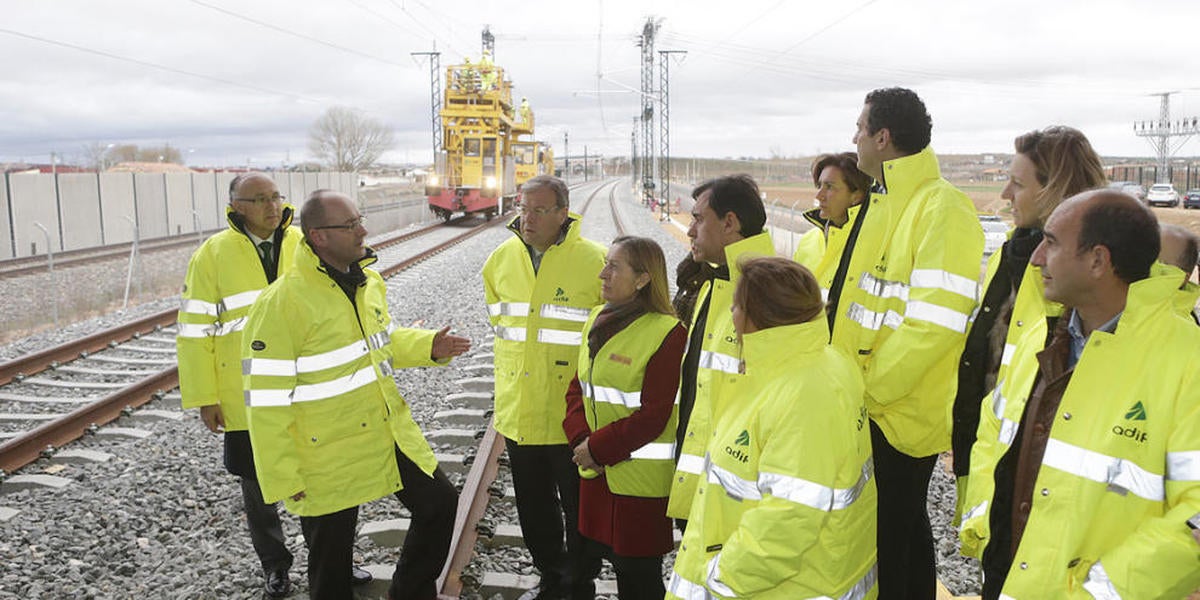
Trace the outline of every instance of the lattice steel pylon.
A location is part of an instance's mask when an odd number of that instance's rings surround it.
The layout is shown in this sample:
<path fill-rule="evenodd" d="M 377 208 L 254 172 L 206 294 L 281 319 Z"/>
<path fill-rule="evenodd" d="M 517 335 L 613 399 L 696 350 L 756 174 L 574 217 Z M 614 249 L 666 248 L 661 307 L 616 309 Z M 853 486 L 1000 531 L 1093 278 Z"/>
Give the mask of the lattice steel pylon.
<path fill-rule="evenodd" d="M 662 221 L 669 220 L 670 210 L 670 193 L 669 189 L 670 179 L 669 86 L 669 65 L 672 54 L 685 54 L 687 51 L 671 50 L 659 50 L 660 64 L 660 87 L 659 92 L 660 104 L 659 119 L 660 129 L 659 184 L 659 194 L 662 204 Z"/>
<path fill-rule="evenodd" d="M 1169 158 L 1192 136 L 1200 133 L 1200 119 L 1193 117 L 1171 121 L 1169 97 L 1177 91 L 1151 94 L 1160 97 L 1160 114 L 1157 121 L 1139 121 L 1134 123 L 1135 135 L 1147 138 L 1155 151 L 1157 160 L 1156 183 L 1169 183 Z M 1182 138 L 1172 149 L 1172 138 Z"/>
<path fill-rule="evenodd" d="M 642 198 L 645 203 L 651 204 L 654 198 L 655 150 L 654 122 L 655 112 L 654 69 L 655 55 L 654 51 L 655 37 L 661 21 L 650 16 L 646 21 L 638 44 L 641 49 L 641 101 L 642 157 L 640 175 L 642 186 Z"/>
<path fill-rule="evenodd" d="M 439 111 L 442 105 L 442 87 L 440 81 L 440 53 L 435 50 L 430 52 L 411 52 L 410 56 L 429 56 L 430 64 L 431 98 L 431 118 L 434 162 L 436 166 L 443 149 L 443 134 Z"/>

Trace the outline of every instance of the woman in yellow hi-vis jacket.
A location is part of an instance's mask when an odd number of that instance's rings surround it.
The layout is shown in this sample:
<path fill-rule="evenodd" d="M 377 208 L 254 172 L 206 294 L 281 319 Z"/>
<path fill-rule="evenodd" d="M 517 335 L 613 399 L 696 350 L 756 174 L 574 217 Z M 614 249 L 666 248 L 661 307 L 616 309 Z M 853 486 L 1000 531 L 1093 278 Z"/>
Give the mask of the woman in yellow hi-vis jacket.
<path fill-rule="evenodd" d="M 694 496 L 688 524 L 668 587 L 667 598 L 702 599 L 741 597 L 788 599 L 822 597 L 854 599 L 876 598 L 876 493 L 862 380 L 853 361 L 828 344 L 828 330 L 817 281 L 808 269 L 783 258 L 760 258 L 744 262 L 733 300 L 733 320 L 742 344 L 744 374 L 735 382 L 725 414 L 715 426 L 705 454 L 703 479 Z"/>
<path fill-rule="evenodd" d="M 659 599 L 663 598 L 662 557 L 673 549 L 672 522 L 665 514 L 674 466 L 674 445 L 678 407 L 676 402 L 680 373 L 679 366 L 686 342 L 686 333 L 674 313 L 668 289 L 665 258 L 658 244 L 647 238 L 621 237 L 614 240 L 600 276 L 605 304 L 593 310 L 583 330 L 585 342 L 580 348 L 577 374 L 566 393 L 567 411 L 563 425 L 581 474 L 578 528 L 585 540 L 583 555 L 574 564 L 572 598 L 594 598 L 593 581 L 600 569 L 602 556 L 614 564 L 620 600 Z"/>

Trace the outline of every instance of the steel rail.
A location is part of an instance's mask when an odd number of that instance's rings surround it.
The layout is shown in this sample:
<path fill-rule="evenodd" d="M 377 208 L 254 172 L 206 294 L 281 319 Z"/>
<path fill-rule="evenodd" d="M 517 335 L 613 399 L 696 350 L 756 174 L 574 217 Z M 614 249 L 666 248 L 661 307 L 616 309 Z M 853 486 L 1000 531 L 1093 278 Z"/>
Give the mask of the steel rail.
<path fill-rule="evenodd" d="M 158 393 L 178 387 L 178 366 L 173 366 L 118 390 L 98 400 L 0 444 L 0 470 L 11 472 L 36 460 L 47 446 L 57 447 L 79 438 L 93 428 L 110 422 L 121 416 L 123 410 L 145 404 Z M 177 309 L 170 309 L 51 348 L 0 364 L 0 385 L 46 369 L 59 362 L 74 360 L 84 354 L 108 347 L 114 342 L 125 341 L 141 333 L 175 323 L 177 319 Z M 380 271 L 384 277 L 388 277 L 423 260 L 496 224 L 497 220 L 473 228 L 446 242 L 424 251 L 414 257 Z M 410 239 L 442 225 L 438 225 L 402 235 L 397 238 Z M 383 242 L 390 245 L 399 241 L 393 239 Z"/>
<path fill-rule="evenodd" d="M 56 252 L 54 253 L 55 269 L 68 268 L 128 257 L 132 241 L 114 244 Z M 220 230 L 214 230 L 139 241 L 139 251 L 145 254 L 168 250 L 195 244 Z M 47 257 L 44 253 L 33 256 L 0 260 L 0 278 L 14 277 L 40 272 L 48 272 Z"/>

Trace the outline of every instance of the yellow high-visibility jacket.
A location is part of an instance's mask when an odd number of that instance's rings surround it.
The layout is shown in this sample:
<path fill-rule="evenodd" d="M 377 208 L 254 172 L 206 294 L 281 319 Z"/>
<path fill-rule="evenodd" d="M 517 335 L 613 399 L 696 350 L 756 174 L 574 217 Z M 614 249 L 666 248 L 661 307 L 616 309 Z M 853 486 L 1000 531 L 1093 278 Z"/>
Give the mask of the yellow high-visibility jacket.
<path fill-rule="evenodd" d="M 547 249 L 535 275 L 528 248 L 519 236 L 518 218 L 508 225 L 515 235 L 496 248 L 488 258 L 482 270 L 489 317 L 495 333 L 494 350 L 495 398 L 494 425 L 497 432 L 522 445 L 563 444 L 567 442 L 562 426 L 566 408 L 565 392 L 575 375 L 582 328 L 592 308 L 601 304 L 599 272 L 603 268 L 606 252 L 602 245 L 580 236 L 580 215 L 571 214 L 567 230 L 561 241 Z"/>
<path fill-rule="evenodd" d="M 682 424 L 686 429 L 678 463 L 673 476 L 667 514 L 674 518 L 686 518 L 690 511 L 693 496 L 703 467 L 704 453 L 711 429 L 721 413 L 723 402 L 719 397 L 723 385 L 738 376 L 742 350 L 737 343 L 731 312 L 733 293 L 740 275 L 737 263 L 744 256 L 775 256 L 774 244 L 769 234 L 764 232 L 729 245 L 724 248 L 729 270 L 729 281 L 715 278 L 703 284 L 694 306 L 691 322 L 695 324 L 706 295 L 710 297 L 696 377 L 696 387 L 693 407 L 687 423 Z"/>
<path fill-rule="evenodd" d="M 1174 305 L 1183 272 L 1156 266 L 1149 278 L 1130 285 L 1125 309 L 1113 333 L 1094 331 L 1090 335 L 1059 405 L 1035 484 L 1029 518 L 1002 592 L 1010 598 L 1181 598 L 1200 586 L 1200 549 L 1191 537 L 1185 521 L 1200 513 L 1200 351 L 1200 329 Z M 1043 349 L 1048 327 L 1043 319 L 1021 338 L 1006 377 L 993 395 L 992 405 L 983 413 L 972 457 L 971 472 L 960 536 L 964 555 L 980 557 L 991 539 L 990 512 L 996 490 L 994 476 L 998 462 L 1010 452 L 1038 373 L 1037 353 Z"/>
<path fill-rule="evenodd" d="M 996 379 L 998 383 L 1005 378 L 1017 343 L 1029 328 L 1044 323 L 1046 318 L 1061 316 L 1064 310 L 1061 304 L 1045 299 L 1040 267 L 1029 263 L 1023 272 L 1022 281 L 1015 298 Z M 964 475 L 957 478 L 956 483 L 957 488 L 955 514 L 955 524 L 966 508 L 964 504 L 970 475 Z M 1001 252 L 997 251 L 989 259 L 985 282 L 983 289 L 987 291 L 999 267 Z M 977 401 L 981 404 L 980 414 L 990 410 L 992 390 L 985 390 Z M 978 430 L 978 420 L 965 425 L 974 431 Z M 950 405 L 951 415 L 948 421 L 954 428 L 953 405 Z M 956 447 L 955 461 L 959 460 Z"/>
<path fill-rule="evenodd" d="M 328 274 L 308 244 L 301 244 L 291 270 L 264 291 L 248 315 L 242 348 L 246 408 L 259 483 L 267 504 L 283 499 L 289 512 L 303 516 L 321 516 L 365 503 L 403 489 L 394 455 L 397 447 L 427 475 L 435 470 L 438 463 L 393 380 L 393 368 L 438 365 L 431 357 L 434 331 L 395 327 L 389 316 L 386 285 L 377 272 L 365 268 L 366 281 L 356 289 L 354 304 Z M 372 255 L 359 262 L 363 267 L 375 261 Z M 297 501 L 290 498 L 303 490 L 305 497 Z"/>
<path fill-rule="evenodd" d="M 848 221 L 840 227 L 829 223 L 826 228 L 827 221 L 819 216 L 819 208 L 804 212 L 804 218 L 814 225 L 814 229 L 807 232 L 801 238 L 793 255 L 793 260 L 812 271 L 822 289 L 822 298 L 826 300 L 850 233 L 858 216 L 861 205 L 853 205 L 848 210 Z"/>
<path fill-rule="evenodd" d="M 687 527 L 668 587 L 667 597 L 687 599 L 738 598 L 778 599 L 831 598 L 855 599 L 876 598 L 876 528 L 877 492 L 873 475 L 870 438 L 861 378 L 853 361 L 828 344 L 827 320 L 822 316 L 808 323 L 771 328 L 744 335 L 746 374 L 730 387 L 731 400 L 709 439 L 704 466 L 705 480 L 696 491 Z"/>
<path fill-rule="evenodd" d="M 178 317 L 177 351 L 182 407 L 186 409 L 220 404 L 227 432 L 247 430 L 242 385 L 241 358 L 242 327 L 251 306 L 268 283 L 255 245 L 235 222 L 233 208 L 227 207 L 228 228 L 208 238 L 192 256 L 189 262 Z M 290 226 L 294 209 L 286 204 L 276 237 L 281 239 L 278 251 L 278 271 L 281 277 L 289 268 L 303 236 L 298 228 Z"/>
<path fill-rule="evenodd" d="M 577 376 L 580 381 L 584 414 L 589 430 L 593 432 L 635 414 L 642 406 L 641 396 L 646 368 L 667 337 L 680 322 L 672 315 L 650 312 L 639 317 L 604 343 L 594 360 L 590 359 L 587 343 L 581 343 Z M 663 429 L 656 438 L 631 452 L 629 459 L 606 467 L 604 473 L 610 491 L 615 494 L 648 498 L 668 497 L 674 464 L 674 446 L 679 407 L 677 401 Z M 585 341 L 602 306 L 594 308 L 583 331 Z"/>
<path fill-rule="evenodd" d="M 869 413 L 894 448 L 916 458 L 936 454 L 950 447 L 949 405 L 954 401 L 957 360 L 963 350 L 968 321 L 976 305 L 984 239 L 974 206 L 966 195 L 941 178 L 937 160 L 931 149 L 883 163 L 885 193 L 872 191 L 839 300 L 831 343 L 857 358 L 864 375 Z"/>

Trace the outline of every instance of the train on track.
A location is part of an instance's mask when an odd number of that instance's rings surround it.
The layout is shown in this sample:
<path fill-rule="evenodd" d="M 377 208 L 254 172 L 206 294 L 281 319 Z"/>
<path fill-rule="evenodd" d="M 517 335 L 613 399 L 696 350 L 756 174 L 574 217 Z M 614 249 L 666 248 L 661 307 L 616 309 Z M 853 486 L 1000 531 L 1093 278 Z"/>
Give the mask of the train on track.
<path fill-rule="evenodd" d="M 534 140 L 534 114 L 523 97 L 518 103 L 513 100 L 512 85 L 503 68 L 491 63 L 491 36 L 485 29 L 483 58 L 477 65 L 469 62 L 447 66 L 445 73 L 443 101 L 439 111 L 443 148 L 435 148 L 435 165 L 424 189 L 430 210 L 446 222 L 456 213 L 481 214 L 488 219 L 506 211 L 516 197 L 522 183 L 535 176 L 554 173 L 554 156 L 548 144 Z"/>

